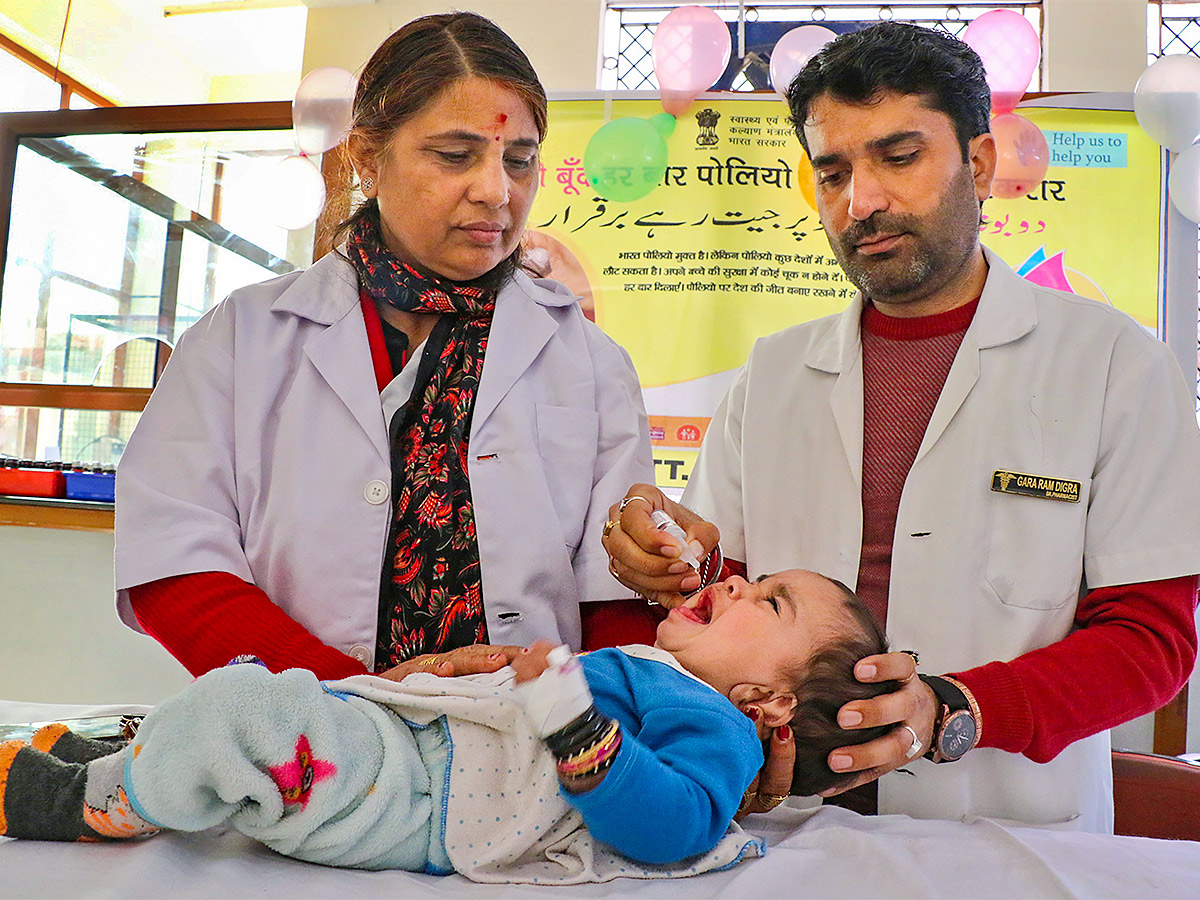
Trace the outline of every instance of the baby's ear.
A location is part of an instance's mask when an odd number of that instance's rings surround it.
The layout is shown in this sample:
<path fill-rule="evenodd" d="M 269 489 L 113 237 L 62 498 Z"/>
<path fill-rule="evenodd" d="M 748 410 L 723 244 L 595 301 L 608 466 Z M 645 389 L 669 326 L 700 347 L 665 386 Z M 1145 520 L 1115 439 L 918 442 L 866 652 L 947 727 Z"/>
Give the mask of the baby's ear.
<path fill-rule="evenodd" d="M 789 691 L 779 691 L 766 686 L 748 683 L 742 683 L 734 686 L 728 696 L 738 709 L 745 712 L 751 707 L 757 708 L 758 714 L 754 721 L 768 728 L 775 728 L 789 722 L 798 701 L 796 695 Z"/>

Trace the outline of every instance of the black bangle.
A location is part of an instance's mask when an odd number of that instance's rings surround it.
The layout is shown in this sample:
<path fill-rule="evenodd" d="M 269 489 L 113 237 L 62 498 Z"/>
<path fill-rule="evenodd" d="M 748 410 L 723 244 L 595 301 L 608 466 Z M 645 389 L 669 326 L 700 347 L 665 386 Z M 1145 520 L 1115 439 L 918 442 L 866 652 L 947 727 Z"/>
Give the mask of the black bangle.
<path fill-rule="evenodd" d="M 599 739 L 609 727 L 612 720 L 601 714 L 594 705 L 562 728 L 543 739 L 554 756 L 562 758 L 576 754 Z"/>

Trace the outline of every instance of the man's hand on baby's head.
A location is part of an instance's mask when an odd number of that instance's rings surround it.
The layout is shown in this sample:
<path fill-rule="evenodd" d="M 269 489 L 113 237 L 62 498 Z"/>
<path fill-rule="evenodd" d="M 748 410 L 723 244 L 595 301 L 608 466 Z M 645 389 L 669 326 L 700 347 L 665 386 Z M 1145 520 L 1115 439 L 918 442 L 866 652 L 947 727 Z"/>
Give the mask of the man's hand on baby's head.
<path fill-rule="evenodd" d="M 857 777 L 838 787 L 821 794 L 831 796 L 870 781 L 911 762 L 914 741 L 920 741 L 919 750 L 930 746 L 936 709 L 931 690 L 916 677 L 916 665 L 912 654 L 897 651 L 863 658 L 854 668 L 857 681 L 868 683 L 897 682 L 899 689 L 869 699 L 853 701 L 843 705 L 836 720 L 843 729 L 852 730 L 893 726 L 886 735 L 864 743 L 835 749 L 829 755 L 828 764 L 833 771 L 858 773 Z"/>
<path fill-rule="evenodd" d="M 535 680 L 549 667 L 548 655 L 555 645 L 548 641 L 540 640 L 518 654 L 512 659 L 511 664 L 516 674 L 515 682 L 519 684 Z"/>

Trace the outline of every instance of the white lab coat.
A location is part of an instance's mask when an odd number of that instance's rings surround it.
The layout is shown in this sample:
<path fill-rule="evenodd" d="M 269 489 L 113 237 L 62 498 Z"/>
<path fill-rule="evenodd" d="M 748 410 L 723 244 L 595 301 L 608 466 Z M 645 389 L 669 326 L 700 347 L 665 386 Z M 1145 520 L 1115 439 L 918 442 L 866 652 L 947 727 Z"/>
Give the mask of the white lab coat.
<path fill-rule="evenodd" d="M 391 516 L 388 433 L 373 370 L 354 270 L 339 254 L 329 254 L 308 269 L 236 291 L 184 333 L 121 459 L 117 481 L 115 570 L 120 617 L 137 629 L 125 588 L 169 576 L 204 571 L 226 571 L 260 587 L 283 610 L 326 643 L 373 665 L 381 568 Z M 520 271 L 500 291 L 472 419 L 469 466 L 489 638 L 495 644 L 525 644 L 543 638 L 580 646 L 579 603 L 629 595 L 610 575 L 599 535 L 609 507 L 632 483 L 653 477 L 648 429 L 637 376 L 626 353 L 583 317 L 575 298 L 555 281 L 533 281 Z"/>
<path fill-rule="evenodd" d="M 979 305 L 948 376 L 901 496 L 893 549 L 887 629 L 893 647 L 919 649 L 923 672 L 951 672 L 1014 657 L 1054 642 L 1068 634 L 1081 590 L 1200 573 L 1200 439 L 1192 402 L 1168 349 L 1124 315 L 1100 303 L 1032 285 L 988 251 L 989 274 Z M 708 433 L 682 501 L 719 526 L 726 556 L 746 560 L 750 576 L 800 565 L 854 586 L 858 572 L 862 530 L 863 377 L 859 333 L 862 297 L 846 311 L 760 339 L 720 408 Z M 895 772 L 880 780 L 880 812 L 953 819 L 979 815 L 1100 831 L 1113 829 L 1108 732 L 1075 743 L 1046 765 L 994 749 L 977 749 L 955 764 L 936 765 L 920 758 L 908 767 L 917 777 Z M 992 492 L 993 471 L 1000 469 L 1081 482 L 1081 500 L 1074 503 Z"/>

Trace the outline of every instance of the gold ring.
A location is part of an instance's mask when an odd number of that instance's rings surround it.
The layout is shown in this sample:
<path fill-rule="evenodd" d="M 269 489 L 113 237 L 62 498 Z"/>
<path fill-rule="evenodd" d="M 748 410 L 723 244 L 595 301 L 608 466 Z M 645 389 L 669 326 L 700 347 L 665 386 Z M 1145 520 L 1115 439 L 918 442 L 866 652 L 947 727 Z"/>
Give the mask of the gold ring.
<path fill-rule="evenodd" d="M 609 519 L 605 523 L 602 529 L 602 534 L 601 536 L 602 540 L 608 538 L 611 532 L 619 523 L 615 520 Z"/>
<path fill-rule="evenodd" d="M 418 666 L 424 666 L 435 667 L 441 664 L 444 660 L 436 656 L 434 656 L 429 658 L 416 661 Z"/>
<path fill-rule="evenodd" d="M 764 806 L 766 811 L 774 809 L 788 799 L 790 795 L 781 795 L 759 794 L 758 797 L 760 803 Z"/>
<path fill-rule="evenodd" d="M 757 797 L 757 793 L 755 789 L 747 789 L 744 793 L 738 808 L 738 814 L 742 813 L 747 810 Z"/>
<path fill-rule="evenodd" d="M 639 495 L 632 495 L 621 500 L 618 506 L 618 513 L 623 512 L 626 507 L 632 502 L 636 500 L 641 500 L 647 503 L 653 508 L 653 504 L 649 499 Z"/>

